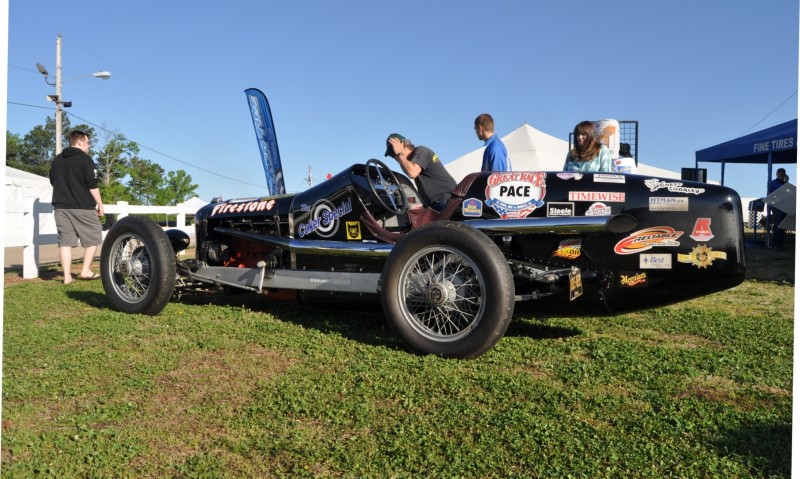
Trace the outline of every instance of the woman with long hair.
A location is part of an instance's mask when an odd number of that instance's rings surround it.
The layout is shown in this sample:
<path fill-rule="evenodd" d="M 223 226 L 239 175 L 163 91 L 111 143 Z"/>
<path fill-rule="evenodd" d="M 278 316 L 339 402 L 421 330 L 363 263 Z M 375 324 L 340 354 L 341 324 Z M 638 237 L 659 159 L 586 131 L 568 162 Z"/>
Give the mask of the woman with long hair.
<path fill-rule="evenodd" d="M 565 171 L 600 172 L 611 172 L 611 152 L 602 142 L 598 141 L 594 125 L 592 121 L 583 121 L 575 126 L 573 134 L 575 143 L 574 147 L 568 154 L 563 169 Z"/>

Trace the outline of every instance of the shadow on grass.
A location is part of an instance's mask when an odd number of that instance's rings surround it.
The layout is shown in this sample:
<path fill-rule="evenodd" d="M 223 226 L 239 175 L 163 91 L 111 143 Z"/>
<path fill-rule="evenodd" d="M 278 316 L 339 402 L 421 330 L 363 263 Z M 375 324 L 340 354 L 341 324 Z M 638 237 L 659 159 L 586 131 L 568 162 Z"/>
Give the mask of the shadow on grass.
<path fill-rule="evenodd" d="M 356 296 L 348 297 L 344 294 L 331 295 L 307 296 L 300 299 L 269 299 L 260 294 L 244 292 L 240 294 L 227 295 L 223 294 L 214 294 L 202 296 L 186 296 L 180 299 L 181 304 L 194 305 L 212 304 L 247 308 L 253 311 L 272 314 L 282 321 L 299 325 L 328 334 L 337 334 L 345 338 L 365 344 L 396 349 L 403 349 L 402 345 L 392 332 L 385 320 L 380 302 L 377 298 L 361 297 Z"/>
<path fill-rule="evenodd" d="M 314 329 L 326 334 L 338 334 L 348 339 L 374 346 L 404 349 L 400 340 L 396 337 L 387 323 L 378 297 L 364 297 L 340 295 L 333 297 L 329 295 L 305 296 L 299 299 L 269 299 L 263 295 L 247 292 L 242 292 L 237 294 L 219 294 L 185 295 L 171 302 L 194 306 L 212 305 L 247 308 L 257 312 L 269 313 L 284 321 Z M 544 325 L 528 318 L 535 316 L 540 318 L 558 315 L 558 311 L 534 306 L 522 307 L 522 314 L 515 314 L 506 333 L 507 336 L 528 337 L 534 339 L 552 339 L 567 338 L 583 334 L 579 329 Z M 67 291 L 67 297 L 99 309 L 112 309 L 105 295 L 95 291 Z"/>
<path fill-rule="evenodd" d="M 575 328 L 569 328 L 539 324 L 534 322 L 516 319 L 513 318 L 506 332 L 505 336 L 523 337 L 540 340 L 551 339 L 563 339 L 581 335 L 583 332 Z"/>
<path fill-rule="evenodd" d="M 791 425 L 786 423 L 776 423 L 755 422 L 722 431 L 722 438 L 715 444 L 724 454 L 740 456 L 746 458 L 755 472 L 764 477 L 789 477 L 791 468 L 792 438 Z"/>
<path fill-rule="evenodd" d="M 92 291 L 74 291 L 67 291 L 66 294 L 69 298 L 79 302 L 82 302 L 98 309 L 112 309 L 104 294 Z"/>

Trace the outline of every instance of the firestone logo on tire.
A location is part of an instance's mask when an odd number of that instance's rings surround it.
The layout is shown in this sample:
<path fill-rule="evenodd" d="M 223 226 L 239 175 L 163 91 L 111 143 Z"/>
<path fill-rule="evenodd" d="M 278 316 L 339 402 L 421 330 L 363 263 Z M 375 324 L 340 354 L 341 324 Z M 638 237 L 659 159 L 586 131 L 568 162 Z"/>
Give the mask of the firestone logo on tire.
<path fill-rule="evenodd" d="M 505 172 L 503 173 L 494 173 L 488 177 L 485 192 L 486 204 L 492 208 L 504 219 L 514 219 L 525 218 L 534 210 L 544 205 L 544 199 L 546 192 L 545 172 Z"/>

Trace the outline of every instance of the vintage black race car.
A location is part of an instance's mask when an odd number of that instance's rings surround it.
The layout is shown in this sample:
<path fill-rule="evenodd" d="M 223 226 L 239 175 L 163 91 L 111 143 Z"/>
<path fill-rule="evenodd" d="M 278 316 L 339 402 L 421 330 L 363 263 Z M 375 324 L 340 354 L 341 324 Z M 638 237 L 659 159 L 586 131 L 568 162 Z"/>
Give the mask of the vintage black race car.
<path fill-rule="evenodd" d="M 612 314 L 659 306 L 719 291 L 742 283 L 746 274 L 741 203 L 737 192 L 723 186 L 644 176 L 601 173 L 542 172 L 473 173 L 452 189 L 453 196 L 441 214 L 422 204 L 412 181 L 375 159 L 364 164 L 356 164 L 301 193 L 208 204 L 196 214 L 196 256 L 190 261 L 177 260 L 176 253 L 190 245 L 188 235 L 178 230 L 165 231 L 143 217 L 126 217 L 115 223 L 104 242 L 101 259 L 103 285 L 112 307 L 129 313 L 158 314 L 177 292 L 247 290 L 272 295 L 279 290 L 379 295 L 387 321 L 413 352 L 469 359 L 487 351 L 502 338 L 513 315 L 515 302 L 553 298 L 569 305 L 599 307 L 601 313 Z"/>

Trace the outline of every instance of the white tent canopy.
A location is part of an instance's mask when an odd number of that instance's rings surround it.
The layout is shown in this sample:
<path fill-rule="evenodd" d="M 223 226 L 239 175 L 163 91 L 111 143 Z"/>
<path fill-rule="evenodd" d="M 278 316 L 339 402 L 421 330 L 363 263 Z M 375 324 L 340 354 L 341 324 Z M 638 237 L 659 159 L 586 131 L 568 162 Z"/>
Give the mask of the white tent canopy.
<path fill-rule="evenodd" d="M 569 149 L 568 142 L 540 131 L 527 124 L 523 125 L 501 139 L 505 145 L 514 171 L 561 171 Z M 469 173 L 480 171 L 483 155 L 485 147 L 481 147 L 445 165 L 446 168 L 458 183 Z M 638 174 L 659 177 L 680 179 L 680 173 L 648 165 L 638 162 Z"/>

